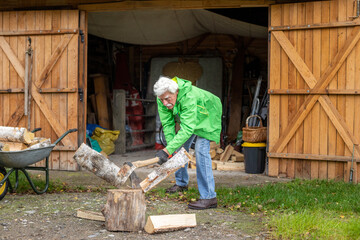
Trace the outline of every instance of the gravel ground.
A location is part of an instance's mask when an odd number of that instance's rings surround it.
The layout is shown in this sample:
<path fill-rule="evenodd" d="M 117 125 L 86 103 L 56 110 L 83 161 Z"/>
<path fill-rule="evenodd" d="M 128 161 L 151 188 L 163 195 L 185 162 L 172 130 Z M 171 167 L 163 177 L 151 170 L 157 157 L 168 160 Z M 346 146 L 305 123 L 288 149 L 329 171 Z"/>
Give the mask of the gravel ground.
<path fill-rule="evenodd" d="M 250 217 L 240 212 L 231 212 L 222 208 L 199 211 L 187 209 L 186 204 L 174 201 L 148 201 L 147 206 L 147 215 L 177 214 L 196 213 L 197 225 L 195 228 L 189 228 L 182 230 L 158 234 L 150 235 L 144 231 L 134 232 L 110 232 L 105 229 L 104 222 L 77 218 L 76 211 L 81 209 L 99 212 L 106 201 L 106 197 L 103 193 L 89 193 L 72 193 L 33 195 L 7 195 L 0 203 L 1 218 L 0 223 L 0 239 L 165 239 L 247 239 L 265 239 L 266 234 L 262 232 L 264 228 L 260 217 Z"/>
<path fill-rule="evenodd" d="M 260 216 L 253 216 L 239 212 L 235 212 L 222 208 L 197 211 L 188 209 L 185 203 L 172 200 L 147 200 L 147 206 L 146 215 L 179 214 L 196 213 L 197 227 L 165 233 L 150 235 L 143 231 L 135 232 L 110 232 L 105 229 L 104 222 L 77 218 L 75 213 L 79 209 L 100 212 L 106 202 L 106 193 L 85 192 L 83 193 L 67 193 L 51 194 L 47 193 L 40 195 L 31 194 L 21 195 L 8 193 L 0 203 L 0 239 L 124 239 L 225 239 L 229 240 L 236 239 L 267 239 L 266 228 Z M 247 174 L 243 172 L 224 172 L 214 171 L 216 186 L 228 186 L 261 184 L 270 182 L 287 181 L 287 179 L 271 178 L 261 174 Z M 51 171 L 50 178 L 54 180 L 60 180 L 66 184 L 75 185 L 109 187 L 105 181 L 86 171 L 75 172 Z M 126 154 L 109 156 L 111 160 L 120 167 L 124 161 L 144 160 L 154 155 L 154 151 L 145 151 Z M 137 170 L 138 177 L 143 178 L 154 169 L 145 167 Z M 196 173 L 193 169 L 189 170 L 191 186 L 196 186 Z M 174 181 L 173 176 L 161 182 L 160 186 L 167 187 L 172 185 Z"/>

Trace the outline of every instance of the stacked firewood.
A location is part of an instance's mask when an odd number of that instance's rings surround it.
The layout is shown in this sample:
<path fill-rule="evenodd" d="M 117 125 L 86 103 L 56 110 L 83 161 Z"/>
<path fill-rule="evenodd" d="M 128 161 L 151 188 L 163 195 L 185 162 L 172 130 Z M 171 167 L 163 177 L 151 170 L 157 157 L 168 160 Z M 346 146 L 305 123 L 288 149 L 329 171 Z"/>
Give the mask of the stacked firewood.
<path fill-rule="evenodd" d="M 227 171 L 244 171 L 244 155 L 241 153 L 235 150 L 233 146 L 229 145 L 224 149 L 221 148 L 220 145 L 215 143 L 216 142 L 211 142 L 210 145 L 210 155 L 212 159 L 212 167 L 214 170 Z M 189 168 L 195 169 L 196 167 L 196 158 L 194 153 L 192 153 L 192 158 L 189 163 Z"/>
<path fill-rule="evenodd" d="M 0 126 L 0 151 L 18 151 L 28 149 L 32 149 L 49 146 L 51 143 L 50 139 L 38 137 L 35 137 L 34 133 L 30 132 L 25 128 Z"/>

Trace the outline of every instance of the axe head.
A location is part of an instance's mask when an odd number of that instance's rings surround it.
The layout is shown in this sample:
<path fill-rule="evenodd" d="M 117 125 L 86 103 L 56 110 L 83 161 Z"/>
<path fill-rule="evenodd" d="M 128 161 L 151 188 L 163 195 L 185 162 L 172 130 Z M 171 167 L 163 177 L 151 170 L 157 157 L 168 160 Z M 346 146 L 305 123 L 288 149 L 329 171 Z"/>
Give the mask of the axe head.
<path fill-rule="evenodd" d="M 123 166 L 123 168 L 122 166 L 118 173 L 118 176 L 121 180 L 121 184 L 124 184 L 126 181 L 136 168 L 136 166 L 135 166 L 130 162 L 125 162 Z"/>

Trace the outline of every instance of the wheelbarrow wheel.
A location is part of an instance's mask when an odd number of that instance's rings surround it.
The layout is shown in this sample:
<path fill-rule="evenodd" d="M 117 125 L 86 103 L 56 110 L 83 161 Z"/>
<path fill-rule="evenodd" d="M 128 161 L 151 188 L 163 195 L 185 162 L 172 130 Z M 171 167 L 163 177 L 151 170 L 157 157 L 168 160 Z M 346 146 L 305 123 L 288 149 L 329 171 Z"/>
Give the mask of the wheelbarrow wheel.
<path fill-rule="evenodd" d="M 8 185 L 8 183 L 9 179 L 7 179 L 1 187 L 0 185 L 0 200 L 2 200 L 5 196 L 7 194 L 8 188 L 9 183 Z M 5 168 L 1 167 L 0 168 L 0 181 L 3 180 L 6 175 L 6 171 Z"/>

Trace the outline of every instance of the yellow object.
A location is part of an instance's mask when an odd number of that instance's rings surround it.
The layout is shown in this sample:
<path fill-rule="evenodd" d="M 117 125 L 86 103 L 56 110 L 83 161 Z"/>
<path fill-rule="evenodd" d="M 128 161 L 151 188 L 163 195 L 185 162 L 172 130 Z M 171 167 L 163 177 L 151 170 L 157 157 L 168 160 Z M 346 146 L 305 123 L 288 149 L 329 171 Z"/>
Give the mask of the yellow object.
<path fill-rule="evenodd" d="M 257 143 L 244 142 L 242 145 L 242 147 L 266 147 L 266 143 L 263 142 Z"/>
<path fill-rule="evenodd" d="M 107 130 L 97 127 L 95 129 L 91 138 L 97 141 L 99 144 L 102 150 L 108 155 L 109 155 L 115 151 L 115 145 L 114 143 L 118 138 L 120 131 L 116 130 Z"/>

